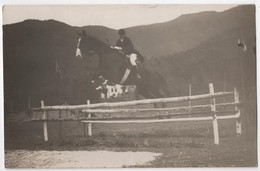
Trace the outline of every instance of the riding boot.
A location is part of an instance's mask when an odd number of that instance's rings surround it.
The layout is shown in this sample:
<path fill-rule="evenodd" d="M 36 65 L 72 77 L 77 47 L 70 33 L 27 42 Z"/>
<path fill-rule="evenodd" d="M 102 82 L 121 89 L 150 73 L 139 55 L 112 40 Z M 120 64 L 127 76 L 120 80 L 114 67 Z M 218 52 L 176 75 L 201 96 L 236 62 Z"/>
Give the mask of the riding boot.
<path fill-rule="evenodd" d="M 141 75 L 139 73 L 137 66 L 134 67 L 136 74 L 136 78 L 140 80 L 141 79 L 142 79 Z"/>

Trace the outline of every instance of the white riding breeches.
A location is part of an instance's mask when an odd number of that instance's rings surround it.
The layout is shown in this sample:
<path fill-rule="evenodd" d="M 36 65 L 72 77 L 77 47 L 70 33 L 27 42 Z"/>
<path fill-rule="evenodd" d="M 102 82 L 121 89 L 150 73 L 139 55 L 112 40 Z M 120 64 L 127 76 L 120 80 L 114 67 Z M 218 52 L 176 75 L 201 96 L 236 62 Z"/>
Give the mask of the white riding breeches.
<path fill-rule="evenodd" d="M 136 66 L 137 66 L 137 54 L 132 53 L 132 54 L 126 56 L 130 59 L 130 61 L 131 65 Z"/>

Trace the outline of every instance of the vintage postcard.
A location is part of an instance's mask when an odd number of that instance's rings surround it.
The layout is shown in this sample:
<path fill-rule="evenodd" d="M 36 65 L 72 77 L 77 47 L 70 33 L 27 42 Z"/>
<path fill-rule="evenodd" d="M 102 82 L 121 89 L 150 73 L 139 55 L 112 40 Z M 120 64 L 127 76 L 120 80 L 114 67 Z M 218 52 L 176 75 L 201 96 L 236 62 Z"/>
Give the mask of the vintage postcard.
<path fill-rule="evenodd" d="M 95 5 L 4 5 L 2 9 L 3 21 L 4 123 L 4 159 L 6 168 L 64 168 L 163 168 L 186 167 L 257 167 L 257 129 L 256 78 L 256 6 L 252 4 L 112 4 Z"/>

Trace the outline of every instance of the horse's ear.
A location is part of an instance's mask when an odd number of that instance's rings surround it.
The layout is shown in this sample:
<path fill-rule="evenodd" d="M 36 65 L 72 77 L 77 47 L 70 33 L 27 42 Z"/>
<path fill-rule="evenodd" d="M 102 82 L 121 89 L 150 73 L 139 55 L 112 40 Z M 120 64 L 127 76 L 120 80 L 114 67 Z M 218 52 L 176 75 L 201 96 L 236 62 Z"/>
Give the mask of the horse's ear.
<path fill-rule="evenodd" d="M 85 31 L 86 30 L 82 30 L 82 34 L 80 35 L 85 36 L 87 35 Z"/>
<path fill-rule="evenodd" d="M 82 36 L 87 36 L 86 31 L 85 33 L 85 29 L 84 31 L 83 29 L 81 33 L 77 31 L 77 33 L 76 31 L 77 35 Z"/>

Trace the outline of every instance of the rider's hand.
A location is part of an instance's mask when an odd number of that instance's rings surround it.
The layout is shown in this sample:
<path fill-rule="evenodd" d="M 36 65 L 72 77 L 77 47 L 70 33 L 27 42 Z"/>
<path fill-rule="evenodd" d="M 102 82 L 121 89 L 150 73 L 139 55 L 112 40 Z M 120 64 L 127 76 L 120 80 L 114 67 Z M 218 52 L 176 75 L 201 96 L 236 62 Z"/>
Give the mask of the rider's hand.
<path fill-rule="evenodd" d="M 117 46 L 110 46 L 111 48 L 119 50 L 122 50 L 122 48 Z"/>

